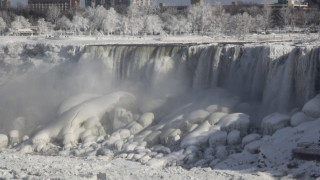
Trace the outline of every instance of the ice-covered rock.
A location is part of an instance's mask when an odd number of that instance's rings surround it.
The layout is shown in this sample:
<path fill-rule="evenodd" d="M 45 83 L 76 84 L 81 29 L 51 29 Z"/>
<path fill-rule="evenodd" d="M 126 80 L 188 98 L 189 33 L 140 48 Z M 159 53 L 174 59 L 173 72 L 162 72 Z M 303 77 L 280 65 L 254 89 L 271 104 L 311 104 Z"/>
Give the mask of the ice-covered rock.
<path fill-rule="evenodd" d="M 202 109 L 194 111 L 186 118 L 188 122 L 188 123 L 192 124 L 197 123 L 201 123 L 209 116 L 209 112 L 204 110 L 200 110 Z"/>
<path fill-rule="evenodd" d="M 230 132 L 227 137 L 227 141 L 228 145 L 235 145 L 240 143 L 241 142 L 241 138 L 240 131 L 238 130 L 234 130 Z"/>
<path fill-rule="evenodd" d="M 60 115 L 65 112 L 80 104 L 82 104 L 84 102 L 100 96 L 102 95 L 87 93 L 82 93 L 84 94 L 79 94 L 69 98 L 60 105 L 58 110 L 58 114 Z"/>
<path fill-rule="evenodd" d="M 131 122 L 133 121 L 133 116 L 131 112 L 126 110 L 126 109 L 118 107 L 114 109 L 113 113 L 110 114 L 110 119 L 109 123 L 107 123 L 108 125 L 112 124 L 112 131 L 114 131 L 123 128 Z M 108 127 L 107 128 L 108 130 Z"/>
<path fill-rule="evenodd" d="M 242 139 L 242 145 L 243 147 L 248 144 L 254 141 L 261 139 L 261 135 L 257 134 L 250 134 L 246 136 Z"/>
<path fill-rule="evenodd" d="M 33 144 L 38 147 L 42 147 L 49 143 L 52 140 L 57 140 L 64 146 L 68 147 L 75 146 L 79 139 L 81 134 L 86 131 L 91 132 L 92 136 L 102 136 L 106 135 L 103 127 L 100 121 L 105 114 L 112 111 L 115 107 L 120 106 L 129 106 L 135 101 L 135 97 L 131 94 L 126 92 L 113 92 L 115 93 L 108 94 L 104 96 L 87 101 L 67 111 L 60 116 L 56 121 L 52 121 L 49 125 L 46 126 L 36 133 L 32 140 Z"/>
<path fill-rule="evenodd" d="M 215 156 L 219 159 L 224 159 L 228 156 L 228 152 L 226 146 L 223 146 L 221 145 L 216 147 L 216 152 Z"/>
<path fill-rule="evenodd" d="M 303 106 L 302 111 L 303 112 L 308 116 L 315 118 L 319 118 L 320 116 L 320 94 L 316 96 L 310 100 Z"/>
<path fill-rule="evenodd" d="M 7 135 L 3 134 L 0 134 L 0 148 L 7 148 L 9 143 L 9 139 L 8 139 Z"/>
<path fill-rule="evenodd" d="M 246 145 L 245 145 L 244 149 L 252 154 L 257 154 L 259 151 L 259 149 L 262 143 L 262 141 L 257 140 L 255 141 L 254 141 Z"/>
<path fill-rule="evenodd" d="M 250 121 L 249 117 L 247 114 L 241 113 L 234 113 L 223 117 L 218 123 L 219 126 L 221 126 L 221 130 L 228 131 L 226 132 L 230 132 L 233 130 L 238 130 L 240 131 L 242 136 L 246 134 L 247 133 Z"/>
<path fill-rule="evenodd" d="M 287 115 L 279 113 L 273 113 L 263 118 L 261 125 L 261 128 L 264 134 L 272 135 L 273 133 L 279 129 L 283 128 L 289 125 L 290 117 Z"/>
<path fill-rule="evenodd" d="M 217 131 L 215 131 L 210 135 L 209 142 L 210 147 L 214 148 L 215 147 L 219 146 L 220 145 L 225 145 L 227 140 L 227 132 L 223 131 L 215 130 Z"/>
<path fill-rule="evenodd" d="M 20 134 L 18 130 L 13 130 L 9 132 L 9 141 L 10 145 L 14 146 L 15 145 L 19 143 L 20 143 Z"/>
<path fill-rule="evenodd" d="M 180 129 L 167 129 L 169 130 L 165 130 L 164 133 L 163 132 L 160 136 L 161 143 L 166 145 L 175 141 L 176 137 L 179 137 L 180 140 L 180 137 L 181 133 L 182 133 Z"/>
<path fill-rule="evenodd" d="M 221 118 L 227 115 L 227 113 L 219 112 L 215 112 L 213 113 L 209 116 L 208 121 L 211 125 L 214 125 L 219 122 Z"/>
<path fill-rule="evenodd" d="M 313 118 L 306 115 L 306 114 L 302 112 L 298 112 L 296 113 L 292 116 L 290 121 L 290 125 L 295 127 L 304 122 L 313 120 Z"/>
<path fill-rule="evenodd" d="M 200 125 L 191 133 L 186 136 L 182 141 L 180 145 L 180 147 L 184 148 L 188 146 L 194 145 L 199 146 L 208 142 L 208 138 L 210 137 L 211 131 L 209 131 L 209 130 L 211 126 L 208 122 L 207 120 Z"/>
<path fill-rule="evenodd" d="M 145 113 L 141 116 L 137 122 L 141 125 L 142 125 L 143 128 L 145 128 L 149 126 L 153 123 L 154 118 L 154 114 L 149 112 L 150 113 Z"/>

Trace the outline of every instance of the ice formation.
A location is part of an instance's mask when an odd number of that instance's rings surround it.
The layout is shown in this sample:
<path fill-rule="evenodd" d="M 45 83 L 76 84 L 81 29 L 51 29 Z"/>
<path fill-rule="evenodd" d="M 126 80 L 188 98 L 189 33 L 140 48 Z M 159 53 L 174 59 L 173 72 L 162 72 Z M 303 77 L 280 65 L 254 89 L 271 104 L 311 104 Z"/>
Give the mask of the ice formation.
<path fill-rule="evenodd" d="M 290 172 L 281 162 L 292 161 L 290 150 L 302 141 L 315 141 L 320 134 L 316 127 L 319 123 L 319 102 L 318 71 L 316 65 L 320 53 L 318 47 L 301 46 L 288 46 L 274 43 L 268 44 L 231 44 L 187 45 L 97 45 L 82 47 L 36 47 L 42 49 L 50 48 L 45 53 L 37 56 L 26 54 L 21 50 L 15 66 L 8 66 L 6 78 L 1 80 L 0 95 L 0 114 L 9 120 L 16 119 L 12 125 L 8 120 L 0 122 L 2 132 L 9 135 L 0 135 L 0 147 L 18 147 L 23 152 L 37 152 L 65 156 L 102 156 L 123 158 L 154 166 L 166 166 L 181 165 L 188 168 L 196 166 L 218 168 L 252 166 L 262 170 L 279 171 L 278 166 Z M 29 109 L 21 108 L 17 100 L 6 97 L 11 93 L 20 92 L 17 87 L 24 86 L 23 80 L 31 84 L 22 99 Z M 39 76 L 29 78 L 14 76 L 26 59 L 33 59 L 33 70 L 24 71 L 27 76 L 31 72 Z M 32 92 L 42 84 L 37 81 L 45 82 L 44 90 L 40 92 Z M 31 123 L 34 127 L 30 133 L 24 129 Z M 46 71 L 37 72 L 37 66 L 45 67 Z M 9 110 L 13 107 L 17 107 L 17 114 Z M 41 63 L 38 57 L 43 57 L 46 61 Z M 59 56 L 67 55 L 71 60 Z M 49 59 L 52 54 L 54 59 Z"/>

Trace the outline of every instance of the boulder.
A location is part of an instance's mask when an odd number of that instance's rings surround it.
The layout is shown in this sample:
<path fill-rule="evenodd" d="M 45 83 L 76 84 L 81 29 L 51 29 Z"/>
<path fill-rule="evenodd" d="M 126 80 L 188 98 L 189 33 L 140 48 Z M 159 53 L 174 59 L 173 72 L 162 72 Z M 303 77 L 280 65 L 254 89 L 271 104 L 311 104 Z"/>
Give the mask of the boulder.
<path fill-rule="evenodd" d="M 312 99 L 310 100 L 303 106 L 302 111 L 303 112 L 308 116 L 315 118 L 319 118 L 320 116 L 320 94 L 318 95 Z"/>
<path fill-rule="evenodd" d="M 247 133 L 250 121 L 249 117 L 247 114 L 241 113 L 234 113 L 223 117 L 218 123 L 218 125 L 222 128 L 220 129 L 229 132 L 230 132 L 233 130 L 238 130 L 240 131 L 242 136 L 246 134 Z"/>
<path fill-rule="evenodd" d="M 7 148 L 8 146 L 9 141 L 7 135 L 4 134 L 0 134 L 0 148 Z"/>
<path fill-rule="evenodd" d="M 242 139 L 242 145 L 243 147 L 248 144 L 254 141 L 259 140 L 261 139 L 261 135 L 257 134 L 250 134 L 246 136 Z"/>
<path fill-rule="evenodd" d="M 241 140 L 240 131 L 238 130 L 234 130 L 230 132 L 227 137 L 227 141 L 228 145 L 235 145 L 240 144 Z"/>
<path fill-rule="evenodd" d="M 215 147 L 221 145 L 225 145 L 226 143 L 227 137 L 227 133 L 224 131 L 216 130 L 216 131 L 212 133 L 209 139 L 209 143 L 210 147 Z"/>
<path fill-rule="evenodd" d="M 209 116 L 209 112 L 204 110 L 200 110 L 202 109 L 194 111 L 187 117 L 187 121 L 191 124 L 197 123 L 201 123 Z"/>
<path fill-rule="evenodd" d="M 219 122 L 221 118 L 227 115 L 227 113 L 219 112 L 215 112 L 213 113 L 209 116 L 208 121 L 211 125 L 214 125 Z"/>
<path fill-rule="evenodd" d="M 271 135 L 279 129 L 283 128 L 289 125 L 290 117 L 287 115 L 279 113 L 273 113 L 263 118 L 261 125 L 261 128 L 263 132 L 263 134 Z"/>
<path fill-rule="evenodd" d="M 313 118 L 312 117 L 308 117 L 304 112 L 298 112 L 296 113 L 292 116 L 290 121 L 290 125 L 294 127 L 299 125 L 300 124 L 304 122 L 313 120 Z"/>

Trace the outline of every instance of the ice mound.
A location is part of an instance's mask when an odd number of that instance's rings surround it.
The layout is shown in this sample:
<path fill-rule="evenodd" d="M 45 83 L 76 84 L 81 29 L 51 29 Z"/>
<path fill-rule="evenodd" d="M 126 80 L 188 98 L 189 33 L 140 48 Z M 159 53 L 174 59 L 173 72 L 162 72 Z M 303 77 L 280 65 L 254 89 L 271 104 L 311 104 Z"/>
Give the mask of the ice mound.
<path fill-rule="evenodd" d="M 315 118 L 319 118 L 320 116 L 320 94 L 318 95 L 312 99 L 310 100 L 303 106 L 302 111 L 308 116 Z"/>
<path fill-rule="evenodd" d="M 283 128 L 289 125 L 290 117 L 287 115 L 279 113 L 273 113 L 263 118 L 261 125 L 261 128 L 264 134 L 272 135 L 273 133 L 279 129 Z"/>
<path fill-rule="evenodd" d="M 93 136 L 105 136 L 106 133 L 100 121 L 105 114 L 111 111 L 118 106 L 128 106 L 134 102 L 135 98 L 132 94 L 125 92 L 116 92 L 110 94 L 90 99 L 80 104 L 75 106 L 61 114 L 59 118 L 55 121 L 53 121 L 49 124 L 36 133 L 31 139 L 31 141 L 36 151 L 40 151 L 47 146 L 50 142 L 54 141 L 61 142 L 64 148 L 68 149 L 72 147 L 76 146 L 80 139 L 84 140 L 88 137 Z"/>

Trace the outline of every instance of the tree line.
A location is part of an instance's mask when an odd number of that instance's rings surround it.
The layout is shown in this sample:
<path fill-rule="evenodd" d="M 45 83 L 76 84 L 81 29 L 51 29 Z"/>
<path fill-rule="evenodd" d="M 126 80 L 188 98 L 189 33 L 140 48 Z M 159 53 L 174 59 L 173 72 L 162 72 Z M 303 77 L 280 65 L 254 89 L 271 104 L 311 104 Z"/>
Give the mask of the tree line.
<path fill-rule="evenodd" d="M 237 11 L 231 10 L 219 4 L 213 6 L 204 3 L 191 6 L 185 9 L 171 8 L 147 7 L 131 6 L 124 8 L 111 8 L 107 9 L 101 6 L 72 10 L 61 13 L 57 7 L 52 7 L 45 13 L 30 12 L 25 9 L 17 11 L 0 11 L 0 34 L 11 34 L 18 29 L 28 28 L 31 26 L 37 26 L 39 34 L 45 34 L 57 30 L 69 30 L 74 32 L 79 35 L 84 34 L 88 34 L 92 35 L 103 34 L 108 35 L 112 34 L 119 35 L 149 35 L 168 34 L 172 35 L 183 34 L 195 34 L 204 35 L 217 34 L 237 36 L 240 37 L 246 34 L 253 33 L 267 33 L 271 30 L 280 30 L 293 31 L 298 28 L 310 29 L 318 31 L 320 23 L 320 11 L 317 9 L 293 9 L 288 7 L 274 8 L 267 6 L 250 5 L 237 8 Z"/>

